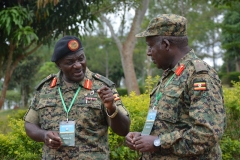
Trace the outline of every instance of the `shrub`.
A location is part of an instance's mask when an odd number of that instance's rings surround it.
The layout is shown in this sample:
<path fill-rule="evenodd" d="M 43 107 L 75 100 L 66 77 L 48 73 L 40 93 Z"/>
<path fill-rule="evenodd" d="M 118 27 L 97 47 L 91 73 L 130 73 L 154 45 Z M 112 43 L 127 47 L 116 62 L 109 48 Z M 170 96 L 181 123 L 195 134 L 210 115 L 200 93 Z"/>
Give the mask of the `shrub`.
<path fill-rule="evenodd" d="M 223 154 L 222 156 L 223 160 L 238 160 L 240 156 L 240 141 L 236 140 L 233 139 L 228 136 L 224 136 L 221 142 L 221 147 Z"/>
<path fill-rule="evenodd" d="M 240 130 L 236 128 L 240 128 L 240 116 L 239 118 L 240 112 L 240 101 L 239 97 L 240 93 L 240 82 L 238 82 L 232 81 L 232 83 L 233 87 L 229 88 L 223 88 L 224 94 L 224 98 L 227 115 L 227 127 L 224 134 L 223 138 L 221 142 L 221 146 L 223 154 L 223 159 L 226 160 L 230 160 L 239 159 L 240 155 Z"/>
<path fill-rule="evenodd" d="M 23 111 L 20 111 L 12 117 L 9 117 L 8 126 L 9 127 L 10 127 L 12 131 L 7 134 L 0 134 L 0 156 L 3 160 L 7 160 L 11 159 L 15 160 L 15 159 L 19 160 L 23 160 L 30 159 L 35 160 L 39 159 L 40 156 L 41 158 L 41 149 L 42 143 L 39 143 L 32 140 L 26 135 L 24 127 L 24 123 L 22 119 L 23 113 Z"/>
<path fill-rule="evenodd" d="M 227 74 L 225 73 L 219 72 L 218 75 L 221 80 L 223 76 Z"/>
<path fill-rule="evenodd" d="M 224 93 L 224 98 L 227 115 L 227 125 L 226 134 L 230 135 L 230 137 L 236 139 L 240 139 L 240 130 L 235 129 L 237 128 L 240 128 L 240 116 L 239 118 L 240 112 L 240 101 L 239 97 L 240 93 L 240 82 L 234 82 L 234 81 L 232 82 L 234 87 L 230 88 L 225 88 L 223 89 Z"/>
<path fill-rule="evenodd" d="M 229 75 L 229 79 L 231 80 L 231 84 L 233 84 L 232 81 L 237 82 L 235 81 L 239 81 L 240 73 L 240 72 L 230 72 Z"/>
<path fill-rule="evenodd" d="M 149 94 L 144 94 L 137 96 L 133 91 L 129 96 L 125 96 L 121 98 L 124 105 L 126 107 L 130 114 L 131 122 L 130 131 L 137 131 L 141 132 L 145 122 L 148 110 L 149 102 L 150 101 Z M 139 158 L 139 154 L 135 151 L 130 150 L 129 148 L 125 146 L 125 137 L 118 136 L 118 135 L 113 133 L 110 128 L 109 133 L 109 137 L 110 147 L 111 153 L 110 154 L 111 160 L 122 160 L 129 159 L 133 160 Z"/>
<path fill-rule="evenodd" d="M 19 92 L 14 90 L 7 90 L 6 97 L 6 99 L 10 101 L 19 102 L 21 98 L 21 96 Z"/>
<path fill-rule="evenodd" d="M 117 90 L 120 96 L 124 96 L 128 95 L 128 93 L 126 88 L 117 88 Z"/>
<path fill-rule="evenodd" d="M 9 126 L 8 128 L 9 123 L 8 125 L 8 119 L 9 121 L 10 117 L 6 115 L 12 114 L 11 115 L 12 120 L 13 119 L 22 119 L 23 115 L 27 112 L 26 111 L 25 109 L 17 109 L 19 110 L 14 110 L 14 113 L 13 110 L 8 110 L 3 113 L 5 114 L 1 114 L 0 123 L 1 128 L 0 129 L 0 133 L 5 134 L 12 131 L 12 130 Z"/>
<path fill-rule="evenodd" d="M 238 81 L 239 80 L 240 72 L 231 72 L 227 74 L 221 74 L 221 79 L 223 84 L 228 86 L 232 87 L 233 85 L 232 81 Z"/>
<path fill-rule="evenodd" d="M 10 119 L 8 125 L 12 131 L 5 135 L 0 133 L 0 156 L 3 160 L 14 159 L 22 160 L 27 159 L 31 159 L 33 160 L 41 158 L 42 147 L 43 143 L 36 142 L 30 139 L 26 134 L 24 128 L 24 123 L 21 119 L 26 111 L 24 110 L 20 110 L 9 118 Z M 240 82 L 233 82 L 233 88 L 223 88 L 224 92 L 224 97 L 227 114 L 227 128 L 222 139 L 220 144 L 222 149 L 223 155 L 223 160 L 232 160 L 239 159 L 240 155 L 240 131 L 236 128 L 240 128 L 240 97 L 239 99 L 240 91 Z M 148 77 L 146 81 L 146 93 L 142 94 L 138 96 L 133 92 L 128 96 L 122 96 L 121 98 L 125 106 L 130 113 L 131 121 L 130 131 L 137 131 L 141 132 L 147 115 L 150 98 L 149 93 L 159 78 L 154 78 Z M 125 144 L 125 137 L 118 136 L 117 134 L 113 133 L 111 129 L 108 130 L 109 134 L 110 156 L 111 160 L 126 160 L 124 159 L 134 160 L 138 159 L 140 156 L 138 152 L 130 150 Z"/>
<path fill-rule="evenodd" d="M 130 131 L 136 131 L 141 132 L 144 126 L 144 125 L 148 111 L 150 99 L 149 93 L 152 91 L 153 87 L 159 79 L 159 75 L 154 78 L 153 79 L 150 75 L 146 80 L 145 93 L 138 96 L 133 92 L 128 96 L 124 96 L 121 98 L 124 105 L 126 107 L 130 114 L 131 122 Z M 140 155 L 139 154 L 138 152 L 130 150 L 129 148 L 125 146 L 125 137 L 121 137 L 113 133 L 112 132 L 110 128 L 109 130 L 109 137 L 110 151 L 111 149 L 110 155 L 110 159 L 113 160 L 123 160 L 127 159 L 131 160 L 138 159 Z"/>

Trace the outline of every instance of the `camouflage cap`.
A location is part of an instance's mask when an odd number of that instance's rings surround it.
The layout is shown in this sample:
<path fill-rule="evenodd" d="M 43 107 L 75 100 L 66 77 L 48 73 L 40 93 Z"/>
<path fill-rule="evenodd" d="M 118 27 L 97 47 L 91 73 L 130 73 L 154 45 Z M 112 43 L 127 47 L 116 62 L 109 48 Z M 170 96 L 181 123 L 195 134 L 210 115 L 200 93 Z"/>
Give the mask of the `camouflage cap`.
<path fill-rule="evenodd" d="M 151 20 L 146 30 L 136 35 L 136 37 L 143 37 L 160 35 L 161 36 L 185 36 L 187 35 L 186 31 L 187 27 L 187 19 L 184 17 L 178 15 L 172 14 L 162 14 L 162 15 L 155 18 Z"/>

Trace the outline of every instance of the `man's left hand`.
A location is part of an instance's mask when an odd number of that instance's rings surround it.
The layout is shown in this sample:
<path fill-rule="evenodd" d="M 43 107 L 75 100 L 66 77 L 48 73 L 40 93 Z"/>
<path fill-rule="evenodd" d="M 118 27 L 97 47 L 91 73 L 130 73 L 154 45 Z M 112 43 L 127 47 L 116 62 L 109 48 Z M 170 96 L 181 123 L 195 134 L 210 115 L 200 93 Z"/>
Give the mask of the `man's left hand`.
<path fill-rule="evenodd" d="M 158 136 L 143 135 L 142 136 L 136 137 L 135 140 L 135 149 L 141 152 L 153 152 L 159 150 L 157 149 L 159 148 L 154 146 L 154 141 L 157 137 Z"/>

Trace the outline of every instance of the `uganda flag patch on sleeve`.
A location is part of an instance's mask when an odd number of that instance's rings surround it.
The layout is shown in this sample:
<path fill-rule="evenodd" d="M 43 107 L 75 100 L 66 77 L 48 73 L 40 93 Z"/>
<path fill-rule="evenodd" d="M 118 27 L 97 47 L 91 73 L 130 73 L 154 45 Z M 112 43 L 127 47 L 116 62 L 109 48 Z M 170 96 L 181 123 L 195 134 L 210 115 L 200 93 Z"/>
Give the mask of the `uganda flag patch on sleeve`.
<path fill-rule="evenodd" d="M 207 89 L 206 81 L 203 81 L 199 82 L 194 82 L 194 91 L 206 91 Z"/>

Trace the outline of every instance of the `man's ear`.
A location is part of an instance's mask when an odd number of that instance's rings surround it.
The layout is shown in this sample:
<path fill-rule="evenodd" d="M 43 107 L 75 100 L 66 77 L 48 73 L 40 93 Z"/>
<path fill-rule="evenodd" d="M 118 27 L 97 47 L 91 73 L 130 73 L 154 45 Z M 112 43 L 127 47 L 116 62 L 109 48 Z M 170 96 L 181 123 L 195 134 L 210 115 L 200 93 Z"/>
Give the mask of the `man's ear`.
<path fill-rule="evenodd" d="M 165 47 L 166 50 L 169 50 L 170 48 L 170 43 L 167 39 L 163 39 L 163 41 L 162 42 Z"/>

